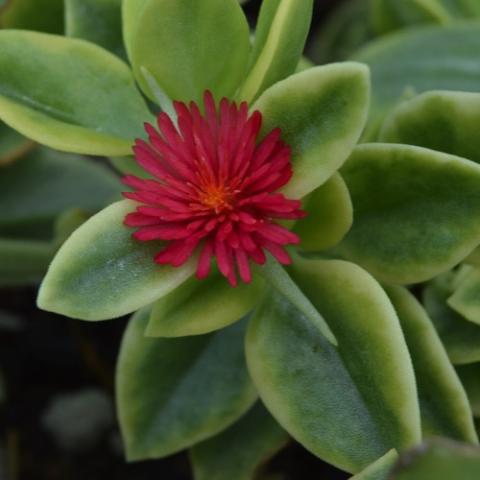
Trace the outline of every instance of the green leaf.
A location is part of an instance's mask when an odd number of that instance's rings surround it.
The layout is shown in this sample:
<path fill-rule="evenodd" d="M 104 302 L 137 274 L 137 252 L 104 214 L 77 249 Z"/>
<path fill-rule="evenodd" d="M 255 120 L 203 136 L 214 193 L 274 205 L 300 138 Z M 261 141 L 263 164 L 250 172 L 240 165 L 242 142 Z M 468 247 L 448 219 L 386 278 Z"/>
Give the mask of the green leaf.
<path fill-rule="evenodd" d="M 10 164 L 27 153 L 33 148 L 35 144 L 8 127 L 4 123 L 0 122 L 0 168 L 4 165 Z"/>
<path fill-rule="evenodd" d="M 300 236 L 301 240 L 300 248 L 304 251 L 309 252 L 318 252 L 329 249 L 339 243 L 344 237 L 352 225 L 353 219 L 353 209 L 349 193 L 345 183 L 340 175 L 336 173 L 324 184 L 307 197 L 304 202 L 303 209 L 307 211 L 307 217 L 301 220 L 296 223 L 293 230 Z"/>
<path fill-rule="evenodd" d="M 3 6 L 0 5 L 0 9 L 4 8 L 0 13 L 0 26 L 4 28 L 15 29 L 32 30 L 51 33 L 63 34 L 64 27 L 63 23 L 64 19 L 64 9 L 63 0 L 5 0 L 8 2 Z"/>
<path fill-rule="evenodd" d="M 86 221 L 87 221 L 90 215 L 81 209 L 76 208 L 72 208 L 61 212 L 55 220 L 54 231 L 54 245 L 58 248 L 65 242 L 70 235 Z"/>
<path fill-rule="evenodd" d="M 236 423 L 219 435 L 197 445 L 192 449 L 190 454 L 195 480 L 251 480 L 256 477 L 259 467 L 285 445 L 289 439 L 288 435 L 271 416 L 261 403 L 257 403 L 249 412 Z"/>
<path fill-rule="evenodd" d="M 480 167 L 475 163 L 453 156 L 417 147 L 386 144 L 366 144 L 358 147 L 342 170 L 342 175 L 349 189 L 353 203 L 355 220 L 352 227 L 338 249 L 346 258 L 362 265 L 384 282 L 406 284 L 424 281 L 455 266 L 480 243 Z"/>
<path fill-rule="evenodd" d="M 439 439 L 422 445 L 410 451 L 403 454 L 391 475 L 391 480 L 473 480 L 480 478 L 480 449 L 466 444 L 462 444 L 446 440 Z"/>
<path fill-rule="evenodd" d="M 467 393 L 472 411 L 475 417 L 480 417 L 480 363 L 474 363 L 467 365 L 461 365 L 456 368 L 458 374 Z"/>
<path fill-rule="evenodd" d="M 123 44 L 122 31 L 121 8 L 122 0 L 65 0 L 65 21 L 66 35 L 71 37 L 84 39 L 100 46 L 123 58 L 126 55 Z"/>
<path fill-rule="evenodd" d="M 233 289 L 221 274 L 214 272 L 205 280 L 201 281 L 193 277 L 169 294 L 156 301 L 145 334 L 151 337 L 177 337 L 203 334 L 211 332 L 232 324 L 247 314 L 255 305 L 263 289 L 263 282 L 257 276 L 251 284 L 242 283 Z"/>
<path fill-rule="evenodd" d="M 243 345 L 246 322 L 241 322 L 213 334 L 173 339 L 150 339 L 142 336 L 149 319 L 149 309 L 144 309 L 137 313 L 130 322 L 123 340 L 117 367 L 116 388 L 119 419 L 129 461 L 168 456 L 215 435 L 231 425 L 253 405 L 257 396 L 246 369 Z"/>
<path fill-rule="evenodd" d="M 154 99 L 141 71 L 143 66 L 151 73 L 167 96 L 174 100 L 201 102 L 205 90 L 210 89 L 217 99 L 223 96 L 232 97 L 244 76 L 250 47 L 248 24 L 241 8 L 236 0 L 203 0 L 199 3 L 188 0 L 148 0 L 139 4 L 141 12 L 137 12 L 124 31 L 130 44 L 131 60 L 137 80 L 147 95 Z"/>
<path fill-rule="evenodd" d="M 267 281 L 270 286 L 276 290 L 290 302 L 304 315 L 313 323 L 329 342 L 336 346 L 338 343 L 328 324 L 309 299 L 305 295 L 288 273 L 278 262 L 269 257 L 263 266 L 255 268 Z"/>
<path fill-rule="evenodd" d="M 468 272 L 460 281 L 452 295 L 447 300 L 449 306 L 461 315 L 466 319 L 480 326 L 480 270 L 477 268 L 471 268 Z"/>
<path fill-rule="evenodd" d="M 43 148 L 37 148 L 22 160 L 0 169 L 0 234 L 19 235 L 20 231 L 24 235 L 26 231 L 30 235 L 40 228 L 47 231 L 47 237 L 51 238 L 52 229 L 55 218 L 66 209 L 79 208 L 91 213 L 100 209 L 120 194 L 122 187 L 118 178 L 107 169 L 89 159 L 71 155 L 62 154 Z"/>
<path fill-rule="evenodd" d="M 90 219 L 71 235 L 56 255 L 41 286 L 38 299 L 38 306 L 42 309 L 74 318 L 95 321 L 116 318 L 132 312 L 148 304 L 169 293 L 186 280 L 193 272 L 195 267 L 193 259 L 180 268 L 157 265 L 152 258 L 161 248 L 161 242 L 138 242 L 132 238 L 132 230 L 122 224 L 126 214 L 135 210 L 135 203 L 125 200 L 113 204 Z"/>
<path fill-rule="evenodd" d="M 357 475 L 353 476 L 350 480 L 388 480 L 390 471 L 392 467 L 398 459 L 398 454 L 396 450 L 392 449 L 369 466 Z"/>
<path fill-rule="evenodd" d="M 343 163 L 351 152 L 360 136 L 366 120 L 369 100 L 369 78 L 368 69 L 358 63 L 347 62 L 308 69 L 274 85 L 264 92 L 253 107 L 263 113 L 263 132 L 266 133 L 278 127 L 282 129 L 282 137 L 292 149 L 292 161 L 294 176 L 283 190 L 286 195 L 295 198 L 301 198 L 314 190 L 330 178 Z"/>
<path fill-rule="evenodd" d="M 422 428 L 424 436 L 439 435 L 466 442 L 478 443 L 477 437 L 471 411 L 466 393 L 431 322 L 422 306 L 410 292 L 402 287 L 390 287 L 386 290 L 395 308 L 402 327 L 413 363 L 416 379 L 422 419 Z"/>
<path fill-rule="evenodd" d="M 316 325 L 284 298 L 274 293 L 262 303 L 252 320 L 247 335 L 246 351 L 249 368 L 260 395 L 268 409 L 285 429 L 306 448 L 329 463 L 349 472 L 359 472 L 392 448 L 403 449 L 420 441 L 420 417 L 413 369 L 397 316 L 388 298 L 378 283 L 367 273 L 357 266 L 341 261 L 297 260 L 293 264 L 293 277 L 320 313 L 324 316 L 338 340 L 338 349 L 331 345 L 323 336 Z"/>
<path fill-rule="evenodd" d="M 315 65 L 310 59 L 304 56 L 302 56 L 299 61 L 295 70 L 295 73 L 299 73 L 314 67 Z"/>
<path fill-rule="evenodd" d="M 480 5 L 477 0 L 460 0 L 461 4 L 464 9 L 468 14 L 468 16 L 480 17 Z M 455 0 L 451 0 L 449 1 L 453 1 Z"/>
<path fill-rule="evenodd" d="M 453 274 L 449 273 L 439 277 L 429 284 L 425 290 L 423 299 L 424 305 L 437 330 L 451 360 L 455 364 L 467 364 L 476 362 L 480 362 L 480 327 L 465 319 L 448 306 L 447 300 L 453 291 L 451 284 Z"/>
<path fill-rule="evenodd" d="M 250 103 L 270 86 L 294 73 L 302 54 L 309 30 L 312 17 L 313 0 L 264 0 L 260 12 L 250 60 L 249 72 L 244 83 L 241 88 L 239 96 Z"/>
<path fill-rule="evenodd" d="M 134 138 L 143 134 L 143 123 L 152 117 L 135 86 L 133 78 L 128 68 L 120 59 L 99 47 L 81 40 L 25 31 L 6 31 L 0 31 L 0 119 L 26 136 L 55 149 L 80 153 L 112 156 L 130 154 Z"/>
<path fill-rule="evenodd" d="M 54 253 L 53 247 L 48 242 L 38 242 L 22 240 L 13 240 L 0 238 L 0 286 L 19 286 L 36 284 L 40 282 Z"/>
<path fill-rule="evenodd" d="M 354 56 L 353 59 L 365 63 L 370 67 L 372 75 L 372 107 L 369 126 L 364 138 L 372 139 L 384 115 L 403 98 L 431 90 L 448 90 L 480 92 L 480 64 L 477 60 L 480 47 L 480 25 L 470 24 L 451 27 L 425 27 L 414 30 L 391 35 L 372 42 Z"/>
<path fill-rule="evenodd" d="M 137 162 L 134 157 L 128 156 L 122 157 L 111 157 L 108 159 L 112 165 L 119 173 L 124 174 L 131 174 L 137 176 L 141 178 L 152 178 L 152 176 L 141 167 Z"/>
<path fill-rule="evenodd" d="M 132 57 L 133 43 L 139 23 L 139 20 L 144 7 L 149 0 L 122 0 L 122 23 L 123 39 L 126 51 L 130 60 Z"/>
<path fill-rule="evenodd" d="M 338 61 L 342 61 L 348 58 L 373 36 L 371 29 L 369 18 L 369 6 L 367 1 L 363 0 L 349 0 L 341 3 L 337 6 L 322 24 L 313 38 L 312 45 L 309 52 L 309 56 L 318 64 L 323 64 Z"/>
<path fill-rule="evenodd" d="M 464 260 L 464 263 L 470 265 L 477 267 L 480 267 L 480 247 L 478 247 L 469 254 Z"/>
<path fill-rule="evenodd" d="M 447 24 L 452 20 L 451 16 L 452 12 L 443 5 L 450 2 L 442 0 L 408 0 L 400 2 L 393 0 L 370 0 L 370 15 L 373 28 L 377 33 L 382 34 L 407 26 L 429 23 L 440 24 Z M 458 0 L 452 1 L 458 3 Z"/>
<path fill-rule="evenodd" d="M 476 93 L 439 91 L 425 93 L 399 105 L 386 119 L 380 135 L 380 140 L 389 143 L 400 143 L 420 146 L 460 156 L 476 162 L 480 164 L 480 142 L 478 138 L 478 126 L 480 122 L 480 94 Z"/>

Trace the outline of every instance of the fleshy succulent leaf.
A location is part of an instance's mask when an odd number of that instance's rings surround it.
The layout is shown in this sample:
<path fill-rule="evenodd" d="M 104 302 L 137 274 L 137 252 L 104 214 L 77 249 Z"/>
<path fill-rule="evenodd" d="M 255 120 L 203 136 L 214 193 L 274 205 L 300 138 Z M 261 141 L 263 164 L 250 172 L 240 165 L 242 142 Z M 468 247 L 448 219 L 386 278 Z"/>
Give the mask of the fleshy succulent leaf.
<path fill-rule="evenodd" d="M 350 192 L 354 209 L 355 220 L 352 227 L 338 249 L 347 259 L 357 262 L 386 283 L 406 284 L 424 281 L 453 267 L 474 250 L 480 240 L 480 225 L 477 220 L 480 213 L 480 166 L 462 158 L 417 147 L 389 144 L 365 144 L 357 148 L 341 172 Z"/>
<path fill-rule="evenodd" d="M 149 0 L 122 0 L 122 28 L 124 45 L 128 56 L 131 62 L 133 50 L 133 44 L 139 24 L 139 21 L 144 8 L 148 1 Z"/>
<path fill-rule="evenodd" d="M 0 175 L 0 189 L 1 193 L 0 210 L 0 235 L 19 236 L 33 238 L 44 237 L 50 238 L 55 217 L 68 208 L 80 208 L 92 214 L 120 196 L 121 186 L 116 176 L 107 169 L 91 160 L 73 155 L 63 154 L 44 148 L 35 148 L 22 160 L 1 168 Z"/>
<path fill-rule="evenodd" d="M 412 0 L 405 2 L 398 2 L 394 0 L 372 0 L 370 3 L 370 14 L 372 26 L 377 33 L 382 34 L 408 26 L 423 24 L 438 24 L 442 25 L 447 24 L 451 21 L 453 12 L 444 5 L 454 6 L 458 0 L 449 1 L 441 0 Z"/>
<path fill-rule="evenodd" d="M 400 104 L 386 119 L 380 134 L 380 141 L 388 143 L 399 143 L 419 146 L 459 156 L 480 163 L 480 142 L 478 136 L 478 126 L 480 122 L 480 93 L 441 91 L 434 91 L 425 93 Z"/>
<path fill-rule="evenodd" d="M 302 291 L 284 268 L 270 257 L 264 266 L 258 267 L 257 270 L 267 281 L 268 285 L 277 291 L 283 296 L 314 324 L 330 343 L 337 345 L 338 343 L 331 329 L 317 309 Z"/>
<path fill-rule="evenodd" d="M 8 29 L 17 29 L 38 31 L 48 33 L 63 34 L 64 28 L 64 4 L 63 0 L 6 0 L 5 5 L 0 5 L 0 27 Z"/>
<path fill-rule="evenodd" d="M 193 447 L 190 454 L 195 480 L 251 480 L 258 472 L 259 467 L 279 450 L 288 442 L 289 437 L 259 401 L 253 408 L 236 423 L 220 434 Z"/>
<path fill-rule="evenodd" d="M 313 192 L 305 199 L 303 209 L 307 211 L 308 215 L 303 219 L 297 221 L 293 230 L 301 237 L 301 243 L 299 247 L 302 251 L 311 252 L 318 252 L 326 250 L 338 244 L 344 237 L 350 228 L 353 222 L 353 208 L 348 189 L 340 174 L 335 173 L 328 181 Z"/>
<path fill-rule="evenodd" d="M 142 134 L 143 122 L 152 119 L 144 101 L 135 86 L 133 78 L 127 66 L 117 57 L 97 46 L 82 40 L 27 31 L 1 30 L 0 35 L 0 119 L 26 136 L 55 149 L 79 153 L 98 155 L 125 155 L 130 153 L 133 140 Z"/>
<path fill-rule="evenodd" d="M 454 290 L 451 283 L 454 274 L 450 272 L 438 277 L 428 285 L 424 292 L 423 301 L 425 307 L 446 349 L 452 363 L 456 365 L 468 364 L 476 362 L 480 362 L 480 330 L 479 326 L 465 319 L 457 313 L 447 304 L 447 300 Z"/>
<path fill-rule="evenodd" d="M 126 200 L 111 205 L 90 219 L 71 235 L 59 251 L 50 266 L 39 293 L 38 304 L 40 308 L 76 318 L 94 321 L 115 318 L 132 312 L 148 304 L 169 293 L 188 278 L 194 272 L 194 264 L 190 262 L 180 268 L 156 265 L 153 260 L 159 244 L 141 244 L 132 238 L 130 229 L 123 225 L 124 216 L 135 207 L 133 202 Z"/>
<path fill-rule="evenodd" d="M 449 306 L 466 319 L 480 326 L 480 301 L 479 297 L 480 293 L 480 270 L 477 268 L 471 268 L 461 280 L 460 280 L 453 293 L 447 300 Z"/>
<path fill-rule="evenodd" d="M 432 90 L 448 90 L 480 92 L 480 64 L 476 61 L 480 45 L 480 25 L 473 24 L 459 24 L 448 28 L 440 27 L 425 27 L 390 35 L 372 42 L 353 56 L 354 60 L 365 63 L 370 67 L 372 75 L 372 107 L 368 127 L 364 135 L 364 140 L 369 141 L 375 138 L 384 115 L 401 100 Z"/>
<path fill-rule="evenodd" d="M 388 480 L 390 471 L 393 466 L 398 459 L 398 454 L 396 450 L 392 449 L 384 455 L 374 462 L 367 467 L 359 473 L 351 478 L 350 480 Z"/>
<path fill-rule="evenodd" d="M 143 66 L 151 73 L 165 93 L 173 100 L 192 101 L 199 102 L 205 90 L 210 89 L 218 100 L 224 96 L 231 97 L 238 87 L 245 73 L 250 47 L 248 23 L 237 0 L 203 0 L 199 3 L 188 0 L 148 0 L 144 2 L 132 2 L 140 9 L 124 28 L 127 44 L 130 44 L 130 57 L 137 80 L 146 94 L 155 100 L 141 72 Z"/>
<path fill-rule="evenodd" d="M 247 314 L 255 305 L 263 288 L 263 283 L 258 276 L 250 284 L 240 283 L 236 288 L 232 288 L 223 276 L 216 272 L 204 280 L 200 281 L 196 278 L 191 278 L 172 292 L 158 300 L 154 304 L 148 325 L 145 334 L 150 337 L 176 337 L 205 334 L 225 327 L 235 322 Z"/>
<path fill-rule="evenodd" d="M 122 0 L 65 0 L 65 25 L 66 35 L 70 37 L 79 38 L 92 42 L 104 48 L 121 57 L 125 57 L 122 35 L 121 6 Z"/>
<path fill-rule="evenodd" d="M 397 316 L 387 296 L 378 283 L 366 272 L 357 266 L 343 261 L 297 260 L 291 267 L 293 276 L 306 295 L 328 322 L 338 341 L 338 349 L 328 343 L 316 325 L 291 304 L 286 298 L 274 293 L 261 304 L 251 321 L 246 340 L 247 363 L 262 400 L 280 424 L 306 448 L 321 458 L 347 471 L 357 473 L 391 449 L 412 446 L 420 440 L 420 417 L 413 369 Z"/>
<path fill-rule="evenodd" d="M 472 480 L 480 477 L 480 448 L 466 444 L 459 443 L 444 439 L 435 439 L 402 454 L 398 462 L 391 473 L 390 480 L 422 480 L 426 479 L 445 480 Z"/>
<path fill-rule="evenodd" d="M 468 399 L 464 389 L 452 365 L 436 331 L 422 306 L 410 292 L 402 287 L 388 287 L 386 291 L 398 314 L 413 363 L 416 379 L 422 419 L 422 428 L 424 437 L 435 436 L 443 436 L 470 443 L 478 443 L 478 440 Z"/>
<path fill-rule="evenodd" d="M 264 120 L 263 130 L 267 133 L 276 127 L 282 129 L 282 137 L 292 149 L 293 178 L 283 190 L 286 195 L 295 198 L 301 198 L 314 190 L 325 182 L 343 163 L 351 152 L 358 140 L 365 124 L 369 102 L 369 72 L 365 66 L 357 63 L 346 62 L 313 68 L 291 76 L 267 89 L 252 107 L 262 112 Z"/>
<path fill-rule="evenodd" d="M 251 102 L 270 86 L 294 73 L 302 54 L 312 18 L 313 0 L 304 0 L 300 2 L 296 0 L 263 0 L 255 35 L 252 52 L 250 58 L 250 69 L 245 81 L 240 90 L 239 97 Z"/>
<path fill-rule="evenodd" d="M 243 345 L 246 320 L 212 334 L 174 339 L 144 338 L 144 332 L 149 319 L 149 308 L 139 311 L 131 320 L 124 336 L 118 361 L 116 382 L 117 402 L 122 433 L 126 445 L 127 457 L 131 460 L 158 458 L 172 454 L 213 436 L 231 425 L 253 405 L 257 396 L 246 369 Z"/>

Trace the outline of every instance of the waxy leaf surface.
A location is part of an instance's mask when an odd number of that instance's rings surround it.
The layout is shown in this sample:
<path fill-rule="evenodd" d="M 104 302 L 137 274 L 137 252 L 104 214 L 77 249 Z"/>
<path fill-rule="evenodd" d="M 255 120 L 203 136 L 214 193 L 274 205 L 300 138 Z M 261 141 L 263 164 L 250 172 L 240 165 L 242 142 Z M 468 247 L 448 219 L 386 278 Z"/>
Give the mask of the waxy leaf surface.
<path fill-rule="evenodd" d="M 442 25 L 450 23 L 456 17 L 469 17 L 472 13 L 468 7 L 468 0 L 409 0 L 405 1 L 387 0 L 372 0 L 370 4 L 371 13 L 370 11 L 372 25 L 376 32 L 381 34 L 405 27 L 420 24 L 437 24 Z"/>
<path fill-rule="evenodd" d="M 439 277 L 429 284 L 424 292 L 423 301 L 425 307 L 437 330 L 451 360 L 455 364 L 467 364 L 476 362 L 480 362 L 480 327 L 467 320 L 457 313 L 447 304 L 447 300 L 454 290 L 449 285 L 452 274 L 448 273 Z"/>
<path fill-rule="evenodd" d="M 131 229 L 123 225 L 123 220 L 126 214 L 135 210 L 135 203 L 125 200 L 111 205 L 90 219 L 71 235 L 56 255 L 43 282 L 39 293 L 38 304 L 40 308 L 74 318 L 94 321 L 115 318 L 132 312 L 171 292 L 191 275 L 195 268 L 192 261 L 179 268 L 155 264 L 153 258 L 161 247 L 161 242 L 142 243 L 133 239 Z"/>
<path fill-rule="evenodd" d="M 0 31 L 0 118 L 10 126 L 29 138 L 59 150 L 96 155 L 125 155 L 130 153 L 134 138 L 143 135 L 143 123 L 152 119 L 143 99 L 137 90 L 131 73 L 126 64 L 109 52 L 89 42 L 77 39 L 26 31 Z"/>
<path fill-rule="evenodd" d="M 193 447 L 190 455 L 195 480 L 251 480 L 256 477 L 259 467 L 279 450 L 288 442 L 289 436 L 277 423 L 261 403 L 257 403 L 254 407 L 237 422 L 220 434 L 208 440 Z"/>
<path fill-rule="evenodd" d="M 19 162 L 0 168 L 0 234 L 18 235 L 26 230 L 30 230 L 29 235 L 35 234 L 35 230 L 44 229 L 48 235 L 51 231 L 55 217 L 65 210 L 71 208 L 81 208 L 93 214 L 120 195 L 122 187 L 117 177 L 104 167 L 95 163 L 88 159 L 72 155 L 62 154 L 43 148 L 36 148 Z"/>
<path fill-rule="evenodd" d="M 390 479 L 395 480 L 475 480 L 480 477 L 480 449 L 469 445 L 439 439 L 434 441 L 429 442 L 403 454 L 391 474 Z"/>
<path fill-rule="evenodd" d="M 477 60 L 480 47 L 480 25 L 472 24 L 447 27 L 425 27 L 393 34 L 372 42 L 359 52 L 353 56 L 354 60 L 365 63 L 370 67 L 372 75 L 372 107 L 368 129 L 364 137 L 373 141 L 383 116 L 402 99 L 431 90 L 448 90 L 480 92 L 480 64 Z"/>
<path fill-rule="evenodd" d="M 146 336 L 157 337 L 176 337 L 208 333 L 234 323 L 248 313 L 255 305 L 263 289 L 263 281 L 257 276 L 251 284 L 241 283 L 234 289 L 219 272 L 214 272 L 207 279 L 200 281 L 194 276 L 169 294 L 155 302 L 146 331 Z"/>
<path fill-rule="evenodd" d="M 252 108 L 262 112 L 264 121 L 263 130 L 266 134 L 275 128 L 281 128 L 284 141 L 292 148 L 292 162 L 294 176 L 283 190 L 288 197 L 301 198 L 314 190 L 325 182 L 343 163 L 351 152 L 358 140 L 365 124 L 369 101 L 369 70 L 363 65 L 351 62 L 345 62 L 310 69 L 294 75 L 274 85 L 264 92 Z"/>
<path fill-rule="evenodd" d="M 387 296 L 378 283 L 366 272 L 357 266 L 343 261 L 295 260 L 292 269 L 292 276 L 330 326 L 338 341 L 338 349 L 329 343 L 314 324 L 280 294 L 273 294 L 262 303 L 252 320 L 248 331 L 246 347 L 249 368 L 262 400 L 277 420 L 293 437 L 314 454 L 346 471 L 357 473 L 393 448 L 406 448 L 420 441 L 420 418 L 413 369 L 397 316 Z"/>
<path fill-rule="evenodd" d="M 368 467 L 358 474 L 350 478 L 350 480 L 388 480 L 390 471 L 392 467 L 398 459 L 398 454 L 396 450 L 392 449 L 383 456 L 368 466 Z"/>
<path fill-rule="evenodd" d="M 0 27 L 10 29 L 32 30 L 49 33 L 63 34 L 64 28 L 64 4 L 63 0 L 5 0 L 5 5 L 0 4 Z"/>
<path fill-rule="evenodd" d="M 448 300 L 448 304 L 452 308 L 466 319 L 480 326 L 480 270 L 477 268 L 471 268 L 460 281 L 456 287 L 455 290 Z"/>
<path fill-rule="evenodd" d="M 246 369 L 243 345 L 246 322 L 240 322 L 213 334 L 173 339 L 145 338 L 144 333 L 149 317 L 149 309 L 143 309 L 132 318 L 124 336 L 117 368 L 117 405 L 123 437 L 126 445 L 127 457 L 131 460 L 158 458 L 170 455 L 215 435 L 232 424 L 252 406 L 257 396 Z"/>
<path fill-rule="evenodd" d="M 402 287 L 388 287 L 387 292 L 398 314 L 413 363 L 416 379 L 422 419 L 422 428 L 424 436 L 443 436 L 462 441 L 477 443 L 478 440 L 468 399 L 464 389 L 451 363 L 438 335 L 427 314 L 421 305 L 409 291 Z"/>
<path fill-rule="evenodd" d="M 144 7 L 149 0 L 122 0 L 122 28 L 124 45 L 130 60 L 131 60 L 133 45 L 137 29 L 139 25 L 139 19 Z"/>
<path fill-rule="evenodd" d="M 352 225 L 353 219 L 353 208 L 349 193 L 345 183 L 339 174 L 335 174 L 328 181 L 313 192 L 306 198 L 303 204 L 303 209 L 309 214 L 304 218 L 296 223 L 293 230 L 300 236 L 301 240 L 300 249 L 307 252 L 318 252 L 329 249 L 334 246 L 342 240 Z"/>
<path fill-rule="evenodd" d="M 121 57 L 126 55 L 123 45 L 121 11 L 122 0 L 65 0 L 65 19 L 66 35 L 71 37 L 84 39 L 102 47 Z"/>
<path fill-rule="evenodd" d="M 388 144 L 365 144 L 357 148 L 341 172 L 350 192 L 354 209 L 354 224 L 340 245 L 339 250 L 346 258 L 360 264 L 386 283 L 406 284 L 424 281 L 455 266 L 477 246 L 480 240 L 480 167 L 476 164 L 461 158 L 417 147 Z"/>
<path fill-rule="evenodd" d="M 223 96 L 232 97 L 244 76 L 250 48 L 248 23 L 237 0 L 205 0 L 193 2 L 189 0 L 149 0 L 145 2 L 132 2 L 130 8 L 124 7 L 127 12 L 136 5 L 140 10 L 135 13 L 133 19 L 124 24 L 124 32 L 127 36 L 126 42 L 130 44 L 130 57 L 138 81 L 147 95 L 154 99 L 141 71 L 142 66 L 150 72 L 165 94 L 173 100 L 193 101 L 200 103 L 205 90 L 210 89 L 217 99 Z"/>
<path fill-rule="evenodd" d="M 480 142 L 478 134 L 478 126 L 480 122 L 480 93 L 436 91 L 426 93 L 400 104 L 386 119 L 380 135 L 380 141 L 388 143 L 399 143 L 419 146 L 460 156 L 476 162 L 480 164 Z"/>
<path fill-rule="evenodd" d="M 241 98 L 251 102 L 266 89 L 275 83 L 294 73 L 302 54 L 310 26 L 312 16 L 313 0 L 264 0 L 260 12 L 251 55 L 249 72 L 239 94 Z"/>

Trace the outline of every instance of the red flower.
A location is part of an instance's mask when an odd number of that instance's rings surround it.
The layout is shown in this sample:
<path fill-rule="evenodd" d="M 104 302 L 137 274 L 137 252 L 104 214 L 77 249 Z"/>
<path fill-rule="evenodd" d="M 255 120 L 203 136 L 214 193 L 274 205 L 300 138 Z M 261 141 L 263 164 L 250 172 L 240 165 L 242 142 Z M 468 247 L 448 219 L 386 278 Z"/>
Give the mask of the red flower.
<path fill-rule="evenodd" d="M 188 108 L 184 103 L 173 102 L 178 117 L 177 126 L 167 114 L 161 112 L 158 117 L 158 130 L 149 124 L 144 125 L 149 136 L 149 143 L 137 139 L 134 149 L 137 163 L 155 178 L 142 179 L 129 175 L 122 182 L 136 190 L 123 195 L 142 204 L 125 218 L 125 225 L 138 228 L 133 237 L 140 241 L 161 240 L 167 242 L 154 259 L 156 263 L 181 267 L 194 253 L 199 252 L 197 276 L 201 280 L 210 273 L 211 259 L 215 257 L 220 271 L 234 287 L 237 282 L 237 269 L 243 282 L 251 282 L 250 260 L 260 265 L 266 261 L 264 250 L 269 251 L 281 264 L 288 264 L 292 261 L 283 246 L 300 243 L 299 237 L 276 223 L 276 219 L 297 219 L 304 216 L 300 201 L 288 199 L 276 191 L 290 180 L 292 173 L 290 161 L 290 148 L 281 141 L 279 128 L 274 130 L 258 143 L 262 120 L 260 112 L 256 111 L 249 115 L 247 103 L 243 102 L 238 106 L 224 98 L 217 109 L 211 92 L 206 92 L 204 116 L 193 101 Z"/>

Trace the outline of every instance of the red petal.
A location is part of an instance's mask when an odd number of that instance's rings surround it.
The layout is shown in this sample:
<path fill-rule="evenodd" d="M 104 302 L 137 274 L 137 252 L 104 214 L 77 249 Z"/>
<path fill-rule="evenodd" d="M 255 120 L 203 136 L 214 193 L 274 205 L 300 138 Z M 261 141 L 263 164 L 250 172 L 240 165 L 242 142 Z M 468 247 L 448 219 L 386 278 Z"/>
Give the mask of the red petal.
<path fill-rule="evenodd" d="M 247 256 L 245 252 L 241 249 L 235 250 L 236 258 L 237 263 L 241 279 L 246 283 L 250 283 L 252 279 L 252 276 Z"/>
<path fill-rule="evenodd" d="M 209 239 L 205 244 L 201 252 L 198 263 L 196 274 L 197 278 L 202 279 L 206 278 L 209 274 L 211 269 L 211 261 L 213 254 L 213 242 Z"/>

